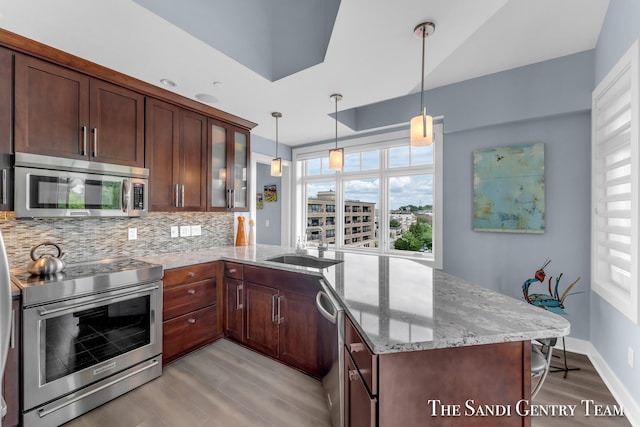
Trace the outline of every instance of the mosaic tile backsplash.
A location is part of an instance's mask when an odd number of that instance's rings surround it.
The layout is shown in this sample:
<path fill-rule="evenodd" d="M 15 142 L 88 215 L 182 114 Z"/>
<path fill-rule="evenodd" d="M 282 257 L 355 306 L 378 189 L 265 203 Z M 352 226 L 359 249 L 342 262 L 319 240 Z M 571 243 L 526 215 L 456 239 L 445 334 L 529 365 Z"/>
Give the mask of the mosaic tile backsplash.
<path fill-rule="evenodd" d="M 45 241 L 51 241 L 59 245 L 67 255 L 65 261 L 69 263 L 119 256 L 146 256 L 174 252 L 182 252 L 226 245 L 232 245 L 234 240 L 234 213 L 150 213 L 147 217 L 133 218 L 15 219 L 12 212 L 2 212 L 0 216 L 0 227 L 7 251 L 10 268 L 25 267 L 30 260 L 30 247 Z M 170 226 L 201 225 L 201 236 L 171 238 Z M 137 228 L 137 240 L 128 240 L 128 230 L 131 226 Z"/>

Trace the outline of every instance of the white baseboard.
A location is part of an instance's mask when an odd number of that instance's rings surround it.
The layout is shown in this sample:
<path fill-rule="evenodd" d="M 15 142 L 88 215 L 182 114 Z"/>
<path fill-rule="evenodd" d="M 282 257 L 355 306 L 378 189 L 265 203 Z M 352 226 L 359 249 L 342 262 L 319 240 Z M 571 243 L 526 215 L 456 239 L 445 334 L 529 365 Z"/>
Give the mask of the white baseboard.
<path fill-rule="evenodd" d="M 624 412 L 631 425 L 635 427 L 640 427 L 640 407 L 639 402 L 636 402 L 633 397 L 611 369 L 591 342 L 566 336 L 565 342 L 566 346 L 566 350 L 588 356 L 594 367 L 603 380 L 618 404 L 624 406 Z M 559 339 L 555 347 L 556 351 L 562 350 L 562 340 Z"/>

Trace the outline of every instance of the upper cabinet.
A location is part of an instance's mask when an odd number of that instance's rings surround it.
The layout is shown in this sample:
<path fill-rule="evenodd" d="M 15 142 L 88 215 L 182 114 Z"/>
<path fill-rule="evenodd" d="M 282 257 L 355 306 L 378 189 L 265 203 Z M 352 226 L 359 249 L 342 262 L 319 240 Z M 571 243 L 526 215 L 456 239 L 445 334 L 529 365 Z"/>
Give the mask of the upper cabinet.
<path fill-rule="evenodd" d="M 208 211 L 226 210 L 231 211 L 249 211 L 249 168 L 250 136 L 248 131 L 217 120 L 209 119 L 208 192 Z"/>
<path fill-rule="evenodd" d="M 144 168 L 144 96 L 128 89 L 28 56 L 17 54 L 15 58 L 15 151 L 111 163 Z"/>
<path fill-rule="evenodd" d="M 150 171 L 149 184 L 149 203 L 151 211 L 206 211 L 206 183 L 207 117 L 152 98 L 147 98 L 145 127 L 146 131 L 146 164 Z"/>
<path fill-rule="evenodd" d="M 12 77 L 13 65 L 13 53 L 6 49 L 0 47 L 0 210 L 12 210 L 12 170 L 11 157 L 12 149 L 11 145 L 12 141 L 12 105 L 13 83 Z"/>

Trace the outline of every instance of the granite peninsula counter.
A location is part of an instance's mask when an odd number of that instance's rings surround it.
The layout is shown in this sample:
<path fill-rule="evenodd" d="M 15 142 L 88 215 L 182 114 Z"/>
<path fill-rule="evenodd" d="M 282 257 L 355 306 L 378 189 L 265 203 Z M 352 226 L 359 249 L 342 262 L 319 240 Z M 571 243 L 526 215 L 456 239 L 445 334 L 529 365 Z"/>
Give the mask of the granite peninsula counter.
<path fill-rule="evenodd" d="M 538 338 L 560 337 L 569 334 L 570 324 L 563 317 L 532 306 L 523 301 L 474 285 L 414 260 L 402 258 L 336 251 L 325 251 L 324 258 L 341 260 L 339 264 L 323 269 L 317 269 L 273 262 L 265 260 L 276 256 L 294 252 L 292 248 L 264 245 L 239 247 L 229 246 L 184 253 L 175 253 L 139 258 L 145 261 L 162 265 L 165 269 L 218 260 L 226 260 L 322 276 L 328 286 L 343 305 L 347 314 L 374 353 L 379 354 L 531 340 Z M 317 251 L 308 250 L 310 255 L 317 255 Z"/>

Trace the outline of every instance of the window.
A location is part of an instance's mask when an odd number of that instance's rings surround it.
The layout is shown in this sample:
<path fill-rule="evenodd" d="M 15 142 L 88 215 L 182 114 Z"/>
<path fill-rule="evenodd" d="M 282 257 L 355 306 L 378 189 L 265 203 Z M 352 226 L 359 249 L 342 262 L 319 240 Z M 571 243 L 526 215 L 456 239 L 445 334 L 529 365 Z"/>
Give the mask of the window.
<path fill-rule="evenodd" d="M 639 217 L 639 195 L 640 187 L 639 134 L 640 98 L 638 56 L 639 49 L 637 41 L 592 93 L 592 222 L 591 239 L 592 261 L 592 289 L 638 325 L 640 318 L 640 302 L 638 265 L 639 261 L 638 244 L 640 240 Z"/>
<path fill-rule="evenodd" d="M 296 235 L 305 235 L 308 219 L 322 217 L 318 222 L 326 224 L 326 229 L 331 229 L 330 247 L 347 250 L 361 250 L 403 256 L 419 257 L 432 262 L 435 267 L 441 266 L 442 239 L 441 166 L 442 122 L 434 126 L 434 145 L 427 147 L 410 147 L 408 131 L 398 131 L 350 140 L 344 147 L 345 165 L 341 173 L 328 170 L 328 148 L 324 146 L 311 146 L 294 149 L 298 187 L 296 193 Z M 315 205 L 322 206 L 320 211 L 316 211 Z"/>

